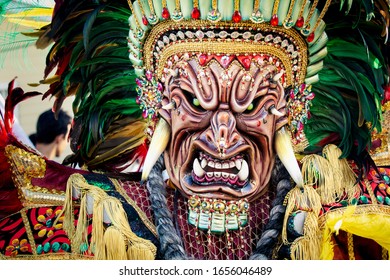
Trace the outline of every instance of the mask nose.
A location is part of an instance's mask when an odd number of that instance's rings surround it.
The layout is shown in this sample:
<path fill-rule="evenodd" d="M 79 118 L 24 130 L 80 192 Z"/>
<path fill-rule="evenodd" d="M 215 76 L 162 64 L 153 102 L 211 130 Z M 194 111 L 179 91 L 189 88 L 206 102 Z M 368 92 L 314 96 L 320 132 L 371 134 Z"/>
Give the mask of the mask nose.
<path fill-rule="evenodd" d="M 215 146 L 221 158 L 225 158 L 226 150 L 233 146 L 239 141 L 240 137 L 236 130 L 236 121 L 233 115 L 230 111 L 226 110 L 220 110 L 215 112 L 212 118 L 211 123 L 211 130 L 209 130 L 208 140 L 212 142 Z"/>

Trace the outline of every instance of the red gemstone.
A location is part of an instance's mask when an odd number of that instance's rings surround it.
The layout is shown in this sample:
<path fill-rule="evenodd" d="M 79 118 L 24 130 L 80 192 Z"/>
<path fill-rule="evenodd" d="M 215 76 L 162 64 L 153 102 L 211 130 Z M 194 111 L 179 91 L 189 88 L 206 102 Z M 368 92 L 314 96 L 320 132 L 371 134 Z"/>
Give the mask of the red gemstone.
<path fill-rule="evenodd" d="M 201 66 L 204 66 L 206 64 L 208 56 L 205 54 L 200 54 L 199 57 L 199 62 Z"/>
<path fill-rule="evenodd" d="M 309 43 L 313 41 L 315 37 L 314 33 L 312 32 L 307 38 L 307 40 Z"/>
<path fill-rule="evenodd" d="M 170 14 L 168 9 L 165 7 L 164 7 L 162 11 L 162 17 L 165 19 L 169 19 L 170 18 Z"/>
<path fill-rule="evenodd" d="M 194 7 L 191 14 L 192 19 L 199 19 L 200 17 L 200 10 L 196 7 Z"/>
<path fill-rule="evenodd" d="M 274 14 L 271 19 L 270 24 L 273 26 L 277 26 L 279 24 L 279 20 L 277 14 Z"/>
<path fill-rule="evenodd" d="M 251 56 L 237 56 L 237 58 L 245 69 L 248 70 L 250 69 L 252 58 Z"/>
<path fill-rule="evenodd" d="M 303 27 L 304 23 L 304 19 L 305 18 L 301 17 L 296 21 L 296 27 L 301 28 Z"/>
<path fill-rule="evenodd" d="M 242 18 L 240 13 L 237 9 L 233 14 L 232 17 L 232 21 L 236 23 L 239 23 L 240 22 Z"/>
<path fill-rule="evenodd" d="M 142 17 L 142 21 L 145 26 L 147 26 L 149 23 L 145 15 Z"/>

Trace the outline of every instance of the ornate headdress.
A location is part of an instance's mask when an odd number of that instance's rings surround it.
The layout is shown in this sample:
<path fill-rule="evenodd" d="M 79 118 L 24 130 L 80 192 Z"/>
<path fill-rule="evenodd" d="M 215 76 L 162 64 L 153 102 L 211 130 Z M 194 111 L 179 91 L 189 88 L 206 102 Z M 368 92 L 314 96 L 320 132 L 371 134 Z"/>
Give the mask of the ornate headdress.
<path fill-rule="evenodd" d="M 39 29 L 37 46 L 42 48 L 55 41 L 48 55 L 44 83 L 50 83 L 50 89 L 44 96 L 56 96 L 55 111 L 60 107 L 64 98 L 71 95 L 77 96 L 74 102 L 75 122 L 72 133 L 72 148 L 76 155 L 68 161 L 85 164 L 94 169 L 104 162 L 106 168 L 115 156 L 115 166 L 136 158 L 143 159 L 158 116 L 158 112 L 163 98 L 164 76 L 172 71 L 171 66 L 179 61 L 197 57 L 200 65 L 206 65 L 212 60 L 218 60 L 221 66 L 227 69 L 233 60 L 239 61 L 244 70 L 254 63 L 260 65 L 274 64 L 286 90 L 288 124 L 296 152 L 312 153 L 320 151 L 325 144 L 334 143 L 341 148 L 344 157 L 349 156 L 355 158 L 366 150 L 370 143 L 371 130 L 380 131 L 381 104 L 384 90 L 383 86 L 387 81 L 387 62 L 381 47 L 387 38 L 388 14 L 387 4 L 383 1 L 315 1 L 300 0 L 282 1 L 277 0 L 249 1 L 231 0 L 227 1 L 169 0 L 165 1 L 137 0 L 138 1 L 100 2 L 84 1 L 76 5 L 75 0 L 57 4 L 51 24 Z M 49 73 L 57 67 L 55 75 L 47 79 Z M 78 24 L 69 24 L 72 19 Z"/>
<path fill-rule="evenodd" d="M 388 58 L 386 45 L 389 22 L 389 9 L 387 1 L 357 0 L 353 1 L 285 0 L 166 0 L 88 1 L 70 0 L 57 2 L 51 23 L 33 34 L 40 36 L 36 45 L 42 49 L 54 42 L 48 55 L 44 83 L 51 86 L 43 97 L 56 96 L 54 111 L 58 110 L 66 97 L 75 95 L 74 107 L 75 119 L 71 134 L 73 155 L 66 162 L 84 165 L 93 170 L 124 171 L 136 161 L 142 167 L 151 138 L 153 148 L 148 150 L 153 159 L 144 165 L 144 171 L 149 170 L 167 143 L 167 125 L 160 121 L 159 110 L 173 109 L 175 104 L 163 97 L 171 76 L 187 75 L 185 67 L 180 67 L 181 62 L 196 61 L 199 71 L 196 78 L 202 80 L 209 78 L 202 68 L 215 62 L 223 70 L 218 78 L 228 85 L 231 80 L 229 69 L 232 65 L 240 67 L 245 74 L 242 83 L 253 83 L 250 70 L 252 66 L 269 69 L 268 78 L 281 83 L 285 90 L 286 109 L 282 112 L 270 107 L 268 113 L 278 115 L 282 120 L 278 126 L 276 150 L 280 150 L 289 142 L 281 127 L 286 123 L 296 154 L 315 154 L 322 153 L 323 157 L 307 157 L 302 160 L 303 175 L 292 152 L 284 159 L 280 158 L 299 187 L 279 196 L 285 200 L 286 210 L 282 235 L 283 243 L 288 244 L 286 229 L 290 224 L 291 214 L 303 210 L 307 216 L 305 224 L 313 223 L 314 227 L 301 238 L 299 247 L 307 247 L 307 241 L 315 242 L 321 205 L 330 205 L 343 195 L 349 199 L 355 190 L 355 176 L 345 161 L 339 161 L 340 157 L 352 159 L 361 170 L 370 162 L 369 152 L 372 132 L 380 135 L 383 109 L 388 105 L 384 87 L 388 82 Z M 196 204 L 201 201 L 189 199 L 190 217 L 197 223 Z M 327 165 L 332 161 L 338 164 L 334 173 Z M 331 182 L 324 180 L 320 171 L 326 171 Z M 153 145 L 158 145 L 160 149 L 157 153 Z M 317 189 L 307 187 L 311 182 Z M 48 77 L 55 68 L 55 75 Z M 304 188 L 302 181 L 306 175 Z"/>

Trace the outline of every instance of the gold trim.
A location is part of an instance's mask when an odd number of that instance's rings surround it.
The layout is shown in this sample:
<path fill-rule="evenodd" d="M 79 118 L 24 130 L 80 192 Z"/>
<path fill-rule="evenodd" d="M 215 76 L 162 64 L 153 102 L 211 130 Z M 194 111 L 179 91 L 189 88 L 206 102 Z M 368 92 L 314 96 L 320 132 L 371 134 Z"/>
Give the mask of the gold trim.
<path fill-rule="evenodd" d="M 150 13 L 153 15 L 155 15 L 155 9 L 154 11 L 153 1 L 152 0 L 148 0 L 148 4 L 150 5 L 148 5 L 150 9 Z"/>
<path fill-rule="evenodd" d="M 311 23 L 309 23 L 316 9 L 317 5 L 319 1 L 320 0 L 315 0 L 311 7 L 311 10 L 310 8 L 309 13 L 305 21 L 305 26 L 307 26 Z"/>
<path fill-rule="evenodd" d="M 287 86 L 293 84 L 293 79 L 291 74 L 293 71 L 290 63 L 290 59 L 286 53 L 280 49 L 276 49 L 275 47 L 267 45 L 258 45 L 251 42 L 238 42 L 232 46 L 231 42 L 215 42 L 211 41 L 206 43 L 202 42 L 194 42 L 190 44 L 186 43 L 182 44 L 177 44 L 171 45 L 165 48 L 161 53 L 160 57 L 160 61 L 167 61 L 169 57 L 174 56 L 172 55 L 188 52 L 211 53 L 238 54 L 255 53 L 263 53 L 271 55 L 278 58 L 282 63 L 285 68 Z M 162 77 L 164 69 L 164 65 L 160 62 L 157 66 L 156 72 L 159 80 Z"/>
<path fill-rule="evenodd" d="M 299 69 L 296 74 L 297 83 L 303 83 L 305 79 L 308 60 L 307 45 L 303 37 L 294 29 L 286 29 L 282 26 L 271 26 L 267 23 L 255 24 L 248 22 L 233 23 L 229 22 L 220 22 L 216 25 L 211 25 L 209 21 L 201 20 L 186 20 L 184 24 L 183 21 L 177 22 L 170 20 L 162 21 L 152 29 L 144 44 L 144 59 L 145 69 L 154 70 L 157 75 L 157 78 L 161 78 L 163 71 L 163 65 L 166 59 L 172 55 L 182 52 L 195 52 L 232 54 L 243 53 L 241 54 L 254 53 L 266 53 L 278 57 L 282 62 L 286 71 L 287 81 L 287 85 L 296 84 L 293 80 L 291 59 L 288 55 L 287 51 L 281 48 L 277 48 L 273 45 L 266 42 L 244 41 L 234 41 L 233 45 L 229 40 L 223 41 L 216 39 L 204 39 L 203 42 L 196 42 L 193 40 L 187 40 L 174 43 L 164 48 L 158 60 L 157 69 L 153 69 L 154 58 L 153 50 L 156 44 L 157 39 L 161 37 L 164 32 L 168 30 L 181 30 L 183 25 L 189 30 L 204 27 L 212 29 L 216 27 L 227 30 L 232 27 L 241 30 L 251 29 L 261 32 L 271 32 L 276 33 L 290 40 L 292 44 L 296 47 L 296 51 L 300 54 L 299 60 L 297 65 Z"/>
<path fill-rule="evenodd" d="M 315 32 L 315 31 L 319 25 L 321 21 L 328 9 L 332 1 L 333 0 L 327 0 L 327 1 L 323 9 L 320 14 L 314 27 L 313 28 L 313 32 Z"/>
<path fill-rule="evenodd" d="M 347 238 L 348 254 L 349 260 L 355 260 L 354 249 L 353 238 L 353 234 L 348 232 L 347 233 Z"/>
<path fill-rule="evenodd" d="M 254 5 L 253 3 L 254 9 L 253 7 L 253 12 L 257 12 L 259 10 L 260 4 L 260 0 L 254 0 Z"/>
<path fill-rule="evenodd" d="M 127 0 L 128 4 L 128 5 L 135 20 L 135 22 L 137 26 L 138 29 L 141 29 L 141 26 L 135 13 L 133 5 L 131 1 L 132 0 Z"/>
<path fill-rule="evenodd" d="M 94 260 L 94 257 L 80 254 L 62 253 L 47 253 L 49 254 L 35 255 L 18 255 L 15 257 L 7 257 L 2 254 L 0 254 L 0 260 Z"/>
<path fill-rule="evenodd" d="M 240 0 L 234 0 L 234 11 L 239 11 L 240 9 Z"/>
<path fill-rule="evenodd" d="M 26 214 L 26 208 L 25 208 L 20 211 L 20 212 L 24 225 L 29 241 L 33 255 L 38 255 L 36 249 L 36 245 L 35 241 L 31 228 L 30 222 Z"/>
<path fill-rule="evenodd" d="M 307 1 L 309 0 L 304 0 L 304 3 L 303 3 L 299 12 L 299 14 L 297 18 L 298 19 L 302 18 L 303 16 L 304 11 L 307 4 Z M 306 24 L 306 21 L 305 22 Z"/>
<path fill-rule="evenodd" d="M 382 260 L 389 260 L 389 254 L 387 253 L 389 253 L 387 249 L 386 251 L 386 249 L 382 247 Z"/>
<path fill-rule="evenodd" d="M 5 148 L 5 155 L 11 167 L 13 181 L 17 188 L 20 201 L 25 206 L 32 204 L 50 204 L 61 205 L 62 200 L 56 199 L 58 196 L 64 196 L 66 192 L 55 189 L 49 189 L 32 184 L 32 178 L 44 178 L 46 171 L 46 163 L 44 158 L 33 153 L 12 145 L 7 145 Z M 27 194 L 27 192 L 31 192 L 32 194 Z M 57 197 L 51 197 L 55 194 Z"/>
<path fill-rule="evenodd" d="M 366 186 L 366 188 L 369 194 L 371 199 L 372 205 L 377 205 L 378 203 L 374 193 L 373 192 L 370 182 L 366 179 L 368 178 L 364 178 L 364 183 Z"/>
<path fill-rule="evenodd" d="M 295 5 L 295 0 L 291 0 L 288 12 L 285 19 L 287 20 L 290 19 L 293 11 L 293 9 Z"/>
<path fill-rule="evenodd" d="M 114 185 L 116 190 L 125 198 L 126 202 L 132 206 L 136 211 L 141 219 L 145 225 L 153 234 L 157 239 L 158 237 L 155 225 L 150 221 L 146 215 L 139 207 L 127 194 L 119 183 L 117 179 L 110 178 L 111 181 Z"/>
<path fill-rule="evenodd" d="M 272 16 L 278 13 L 279 6 L 280 0 L 276 0 L 274 3 Z"/>

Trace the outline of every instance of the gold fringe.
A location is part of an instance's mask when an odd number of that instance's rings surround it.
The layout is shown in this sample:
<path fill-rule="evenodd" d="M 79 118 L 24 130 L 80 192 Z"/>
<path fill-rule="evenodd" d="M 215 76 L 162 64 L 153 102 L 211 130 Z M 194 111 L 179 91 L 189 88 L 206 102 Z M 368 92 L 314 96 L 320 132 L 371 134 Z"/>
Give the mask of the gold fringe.
<path fill-rule="evenodd" d="M 82 175 L 78 174 L 74 174 L 69 177 L 67 187 L 67 194 L 65 203 L 63 208 L 64 218 L 64 225 L 67 220 L 67 226 L 66 231 L 72 243 L 72 247 L 79 251 L 80 245 L 84 243 L 88 244 L 88 238 L 89 212 L 93 212 L 92 225 L 91 242 L 88 249 L 89 253 L 93 253 L 95 258 L 103 260 L 106 259 L 127 259 L 128 257 L 139 260 L 144 259 L 154 259 L 157 251 L 155 246 L 149 241 L 139 237 L 133 233 L 128 222 L 127 216 L 120 201 L 117 199 L 108 195 L 105 191 L 95 186 L 88 184 Z M 78 218 L 77 228 L 69 226 L 74 216 L 72 208 L 72 191 L 80 192 L 80 210 Z M 92 205 L 92 210 L 88 208 Z M 68 233 L 74 232 L 73 235 Z"/>
<path fill-rule="evenodd" d="M 342 179 L 334 176 L 333 168 L 330 164 L 328 160 L 318 155 L 313 155 L 306 156 L 302 160 L 302 171 L 305 185 L 315 187 L 321 199 L 322 203 L 328 204 L 336 200 L 337 194 L 341 192 L 339 188 L 341 184 L 336 184 L 335 182 Z"/>
<path fill-rule="evenodd" d="M 320 247 L 321 243 L 320 232 L 318 224 L 318 214 L 312 212 L 308 212 L 305 221 L 303 230 L 304 236 L 296 239 L 291 246 L 291 251 L 290 255 L 292 260 L 315 260 L 319 259 L 320 253 Z"/>
<path fill-rule="evenodd" d="M 133 260 L 154 260 L 155 258 L 155 253 L 152 252 L 148 246 L 144 244 L 139 242 L 140 243 L 135 243 L 128 247 L 127 251 L 127 255 L 128 259 Z"/>
<path fill-rule="evenodd" d="M 310 213 L 318 217 L 321 209 L 321 203 L 320 198 L 316 191 L 310 187 L 306 186 L 301 188 L 297 187 L 293 188 L 287 195 L 284 204 L 286 205 L 286 209 L 283 226 L 282 233 L 282 239 L 285 244 L 289 243 L 287 239 L 287 226 L 288 218 L 294 211 L 300 210 L 308 212 L 308 217 Z M 306 229 L 307 231 L 310 229 Z"/>
<path fill-rule="evenodd" d="M 77 224 L 75 233 L 71 238 L 72 242 L 72 246 L 78 251 L 79 250 L 82 243 L 84 243 L 88 244 L 88 224 L 87 201 L 87 197 L 85 194 L 81 199 L 79 212 Z"/>
<path fill-rule="evenodd" d="M 104 244 L 104 248 L 102 248 L 104 252 L 105 258 L 103 259 L 110 260 L 127 260 L 126 242 L 124 237 L 119 229 L 114 226 L 110 226 L 105 230 L 103 242 Z"/>
<path fill-rule="evenodd" d="M 357 177 L 351 167 L 346 158 L 341 159 L 342 152 L 337 146 L 333 144 L 328 144 L 330 145 L 325 146 L 323 150 L 323 155 L 329 162 L 332 167 L 333 172 L 338 174 L 334 177 L 341 178 L 340 180 L 336 180 L 335 183 L 340 185 L 335 188 L 340 190 L 346 194 L 348 199 L 351 200 L 355 196 L 358 191 L 359 193 L 359 187 L 357 183 Z"/>
<path fill-rule="evenodd" d="M 336 145 L 327 145 L 323 150 L 323 157 L 318 155 L 311 155 L 305 156 L 302 160 L 302 172 L 305 185 L 317 187 L 315 188 L 320 196 L 322 204 L 330 204 L 345 198 L 349 201 L 353 199 L 356 194 L 359 190 L 356 179 L 356 176 L 348 163 L 346 159 L 340 159 L 342 152 Z"/>
<path fill-rule="evenodd" d="M 56 225 L 60 217 L 64 215 L 63 226 L 64 231 L 66 232 L 69 237 L 73 236 L 75 232 L 74 218 L 73 201 L 73 187 L 80 184 L 80 178 L 77 173 L 69 177 L 67 183 L 64 204 L 61 211 L 54 222 L 53 225 L 54 226 Z"/>

